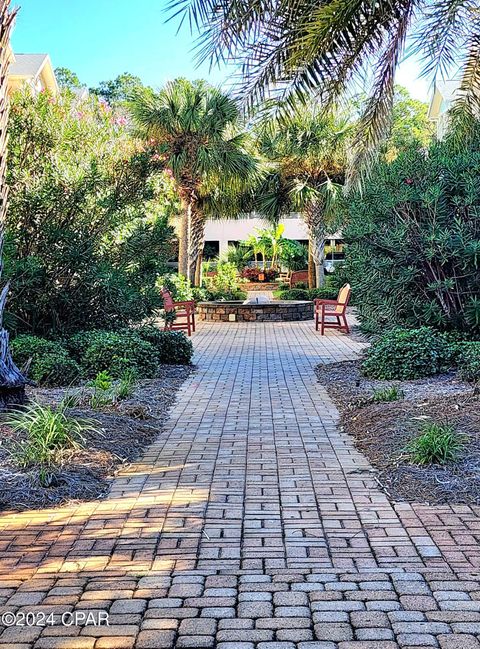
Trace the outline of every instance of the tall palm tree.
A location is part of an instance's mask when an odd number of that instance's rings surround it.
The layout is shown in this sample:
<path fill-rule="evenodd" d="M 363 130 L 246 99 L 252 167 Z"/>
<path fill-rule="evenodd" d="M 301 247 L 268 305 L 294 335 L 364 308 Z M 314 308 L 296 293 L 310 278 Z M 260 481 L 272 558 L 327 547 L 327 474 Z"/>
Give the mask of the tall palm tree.
<path fill-rule="evenodd" d="M 5 181 L 5 166 L 7 142 L 6 132 L 7 128 L 9 107 L 8 103 L 7 82 L 10 48 L 9 50 L 10 34 L 16 13 L 10 9 L 10 0 L 0 0 L 0 279 L 3 268 L 3 247 L 5 222 L 8 205 L 8 188 Z M 26 380 L 12 360 L 9 348 L 9 335 L 2 325 L 4 309 L 9 287 L 7 282 L 0 291 L 0 407 L 5 407 L 8 403 L 24 401 L 25 396 L 24 392 Z"/>
<path fill-rule="evenodd" d="M 468 116 L 476 113 L 480 106 L 480 0 L 308 0 L 275 0 L 268 2 L 248 0 L 170 0 L 169 10 L 183 18 L 187 16 L 202 34 L 199 52 L 200 59 L 210 58 L 214 61 L 232 60 L 241 65 L 244 81 L 241 91 L 251 107 L 268 97 L 275 98 L 277 107 L 289 109 L 299 99 L 304 102 L 313 96 L 327 109 L 338 102 L 340 97 L 357 85 L 364 86 L 365 78 L 370 79 L 370 91 L 358 126 L 354 144 L 356 153 L 351 166 L 354 171 L 370 160 L 379 142 L 388 132 L 394 95 L 395 72 L 409 43 L 423 61 L 424 72 L 433 76 L 448 74 L 460 65 L 462 77 L 457 103 Z"/>
<path fill-rule="evenodd" d="M 258 191 L 258 208 L 267 218 L 275 223 L 283 216 L 292 211 L 300 211 L 307 226 L 309 237 L 309 284 L 320 286 L 324 283 L 323 267 L 325 239 L 328 229 L 331 224 L 337 197 L 345 179 L 348 147 L 354 126 L 348 114 L 320 114 L 316 108 L 306 107 L 296 113 L 295 117 L 282 129 L 273 128 L 268 124 L 259 128 L 258 143 L 261 152 L 274 163 L 275 167 Z"/>
<path fill-rule="evenodd" d="M 194 281 L 197 265 L 197 260 L 203 243 L 203 229 L 206 213 L 203 205 L 222 204 L 221 196 L 234 195 L 257 171 L 257 160 L 248 149 L 248 135 L 241 128 L 239 109 L 232 98 L 203 81 L 192 82 L 185 79 L 177 79 L 169 83 L 158 93 L 142 88 L 136 90 L 130 103 L 132 115 L 142 133 L 148 140 L 162 166 L 170 169 L 180 198 L 183 210 L 179 235 L 179 272 Z"/>

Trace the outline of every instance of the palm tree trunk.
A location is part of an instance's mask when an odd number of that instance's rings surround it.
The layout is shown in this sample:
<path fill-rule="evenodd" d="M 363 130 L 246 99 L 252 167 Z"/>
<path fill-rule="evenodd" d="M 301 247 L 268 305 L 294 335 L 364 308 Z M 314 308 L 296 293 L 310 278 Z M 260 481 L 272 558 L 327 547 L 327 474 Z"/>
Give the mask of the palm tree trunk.
<path fill-rule="evenodd" d="M 8 203 L 8 187 L 5 181 L 5 165 L 7 150 L 7 139 L 6 135 L 9 109 L 8 102 L 7 86 L 8 58 L 10 33 L 14 22 L 16 11 L 10 11 L 10 0 L 0 0 L 0 278 L 3 270 L 3 246 L 6 215 Z M 0 292 L 0 408 L 4 408 L 13 403 L 20 403 L 25 401 L 25 390 L 26 380 L 13 361 L 9 349 L 9 334 L 2 326 L 4 309 L 9 287 L 7 283 Z"/>
<path fill-rule="evenodd" d="M 309 287 L 314 274 L 315 276 L 315 283 L 317 287 L 323 286 L 324 282 L 324 265 L 325 231 L 323 203 L 319 200 L 311 202 L 305 209 L 305 220 L 308 228 L 309 238 Z M 313 261 L 313 266 L 310 260 L 310 254 Z"/>
<path fill-rule="evenodd" d="M 311 239 L 309 236 L 308 255 L 308 285 L 310 289 L 316 287 L 316 278 L 314 258 L 313 256 Z"/>
<path fill-rule="evenodd" d="M 202 250 L 199 254 L 197 260 L 195 276 L 195 286 L 201 287 L 202 283 L 202 275 L 203 253 L 203 248 Z"/>
<path fill-rule="evenodd" d="M 191 224 L 188 259 L 189 269 L 189 278 L 195 286 L 199 286 L 197 275 L 198 260 L 203 250 L 205 231 L 204 215 L 197 209 L 192 209 L 191 214 Z"/>
<path fill-rule="evenodd" d="M 186 277 L 188 272 L 188 233 L 189 227 L 188 227 L 190 207 L 187 204 L 180 217 L 180 225 L 178 235 L 179 250 L 178 255 L 178 273 Z"/>

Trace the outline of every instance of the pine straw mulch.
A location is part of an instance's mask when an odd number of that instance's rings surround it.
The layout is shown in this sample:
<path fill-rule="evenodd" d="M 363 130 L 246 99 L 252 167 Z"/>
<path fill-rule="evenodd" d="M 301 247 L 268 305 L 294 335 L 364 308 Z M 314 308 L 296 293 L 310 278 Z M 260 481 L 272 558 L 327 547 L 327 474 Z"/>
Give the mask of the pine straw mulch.
<path fill-rule="evenodd" d="M 121 470 L 141 455 L 142 451 L 162 433 L 169 409 L 174 402 L 179 388 L 193 370 L 190 366 L 160 366 L 156 379 L 139 381 L 132 397 L 119 403 L 116 407 L 100 410 L 93 410 L 85 406 L 73 409 L 69 414 L 82 418 L 94 419 L 97 430 L 83 433 L 84 443 L 81 448 L 67 452 L 60 466 L 56 467 L 49 478 L 49 487 L 43 487 L 40 482 L 38 468 L 21 469 L 16 466 L 12 451 L 21 438 L 4 425 L 0 425 L 0 510 L 38 509 L 60 505 L 73 501 L 83 501 L 103 498 L 108 492 L 112 478 Z M 55 405 L 63 398 L 67 389 L 40 389 L 29 389 L 28 397 L 49 405 Z"/>
<path fill-rule="evenodd" d="M 391 499 L 412 502 L 424 502 L 432 504 L 480 504 L 480 396 L 471 384 L 462 382 L 452 373 L 414 381 L 374 381 L 366 379 L 360 374 L 359 361 L 348 361 L 329 365 L 317 366 L 316 371 L 319 382 L 323 384 L 340 411 L 343 429 L 352 436 L 358 449 L 365 454 L 375 469 L 377 482 Z M 418 434 L 423 421 L 450 422 L 460 432 L 466 435 L 467 442 L 457 461 L 445 465 L 417 466 L 410 463 L 405 448 L 409 441 Z M 395 384 L 404 392 L 404 398 L 400 401 L 373 403 L 371 397 L 374 389 L 379 389 Z"/>

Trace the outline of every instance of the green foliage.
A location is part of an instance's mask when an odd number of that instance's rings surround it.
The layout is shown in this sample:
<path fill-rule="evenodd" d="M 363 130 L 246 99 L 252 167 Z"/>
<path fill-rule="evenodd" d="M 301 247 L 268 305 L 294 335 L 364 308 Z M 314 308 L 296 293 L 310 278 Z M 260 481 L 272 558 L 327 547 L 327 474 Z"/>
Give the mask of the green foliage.
<path fill-rule="evenodd" d="M 137 335 L 155 348 L 160 363 L 186 365 L 190 364 L 193 354 L 193 346 L 191 341 L 183 332 L 177 331 L 163 331 L 152 325 L 144 325 L 135 330 Z"/>
<path fill-rule="evenodd" d="M 174 273 L 171 273 L 160 276 L 157 280 L 157 287 L 160 291 L 162 287 L 166 288 L 171 294 L 174 301 L 189 301 L 194 299 L 194 291 L 186 277 L 180 274 Z"/>
<path fill-rule="evenodd" d="M 30 361 L 29 376 L 35 381 L 41 385 L 48 387 L 71 385 L 81 377 L 81 369 L 74 359 L 70 357 L 66 348 L 61 343 L 29 335 L 21 335 L 11 341 L 11 352 L 17 365 L 23 366 Z"/>
<path fill-rule="evenodd" d="M 168 216 L 175 212 L 178 199 L 172 195 L 171 180 L 153 175 L 153 165 L 148 154 L 140 150 L 128 131 L 108 107 L 93 97 L 80 102 L 67 90 L 57 97 L 25 91 L 13 95 L 9 125 L 9 152 L 7 181 L 11 188 L 5 249 L 5 276 L 12 284 L 9 306 L 9 326 L 16 332 L 26 331 L 48 336 L 74 332 L 86 327 L 118 328 L 142 320 L 162 304 L 155 286 L 156 277 L 165 270 L 165 263 L 172 251 L 173 230 L 167 223 Z"/>
<path fill-rule="evenodd" d="M 43 405 L 37 402 L 33 402 L 25 408 L 18 410 L 7 415 L 4 420 L 7 426 L 11 427 L 14 432 L 26 433 L 26 440 L 19 443 L 15 450 L 15 456 L 18 463 L 21 467 L 39 466 L 46 469 L 52 465 L 61 462 L 65 452 L 79 447 L 83 441 L 83 433 L 90 430 L 95 430 L 93 421 L 70 417 L 67 413 L 67 405 L 63 401 L 55 408 Z"/>
<path fill-rule="evenodd" d="M 87 376 L 95 376 L 101 371 L 106 371 L 114 378 L 120 378 L 126 370 L 132 370 L 142 377 L 150 378 L 154 376 L 159 362 L 158 355 L 154 347 L 134 332 L 119 332 L 97 331 L 80 335 L 88 342 L 80 353 L 80 363 Z"/>
<path fill-rule="evenodd" d="M 409 330 L 398 328 L 390 331 L 377 339 L 367 350 L 361 367 L 364 374 L 371 378 L 387 380 L 410 380 L 433 375 L 447 369 L 450 355 L 450 350 L 448 344 L 442 336 L 426 327 Z"/>
<path fill-rule="evenodd" d="M 459 376 L 464 380 L 474 382 L 480 382 L 480 341 L 470 341 L 459 344 L 456 349 L 457 357 L 457 362 L 459 370 Z"/>
<path fill-rule="evenodd" d="M 134 391 L 137 378 L 136 372 L 132 368 L 128 368 L 122 375 L 119 380 L 114 381 L 108 372 L 104 371 L 98 373 L 94 379 L 88 384 L 93 390 L 90 399 L 90 405 L 93 409 L 114 406 L 120 401 L 130 397 Z"/>
<path fill-rule="evenodd" d="M 308 247 L 294 240 L 285 239 L 280 250 L 280 263 L 290 271 L 297 271 L 304 270 L 308 265 Z"/>
<path fill-rule="evenodd" d="M 77 74 L 68 68 L 64 67 L 56 67 L 54 73 L 55 71 L 55 77 L 60 88 L 66 88 L 71 90 L 81 88 L 82 85 L 79 78 Z"/>
<path fill-rule="evenodd" d="M 309 291 L 308 289 L 297 288 L 293 288 L 278 292 L 278 298 L 281 300 L 310 300 Z"/>
<path fill-rule="evenodd" d="M 277 293 L 279 299 L 286 300 L 304 300 L 325 299 L 336 299 L 338 294 L 338 289 L 330 284 L 326 283 L 323 287 L 311 289 L 305 288 L 298 288 L 298 286 L 292 289 L 282 290 Z"/>
<path fill-rule="evenodd" d="M 237 273 L 237 269 L 234 264 L 227 262 L 219 262 L 217 265 L 216 274 L 211 277 L 205 277 L 204 282 L 204 286 L 207 292 L 207 299 L 212 300 L 236 300 L 245 299 L 247 295 L 241 288 Z"/>
<path fill-rule="evenodd" d="M 438 328 L 480 331 L 480 186 L 478 182 L 478 171 L 480 167 L 480 123 L 475 135 L 461 147 L 449 140 L 431 145 L 428 152 L 413 147 L 390 164 L 381 163 L 376 166 L 360 193 L 351 196 L 346 207 L 349 223 L 344 233 L 347 241 L 345 270 L 352 286 L 362 325 L 371 331 L 381 331 L 396 325 L 416 327 L 424 324 Z"/>
<path fill-rule="evenodd" d="M 125 102 L 131 98 L 133 92 L 144 87 L 140 78 L 125 71 L 112 80 L 104 81 L 100 82 L 99 87 L 89 89 L 91 93 L 100 97 L 107 101 L 109 105 L 114 106 Z"/>
<path fill-rule="evenodd" d="M 421 465 L 438 464 L 443 464 L 455 461 L 465 445 L 465 436 L 461 434 L 451 425 L 447 423 L 441 423 L 429 422 L 424 424 L 420 435 L 411 441 L 406 450 L 410 454 L 410 458 L 413 463 Z"/>
<path fill-rule="evenodd" d="M 221 261 L 226 262 L 234 265 L 238 272 L 242 271 L 250 260 L 252 259 L 253 255 L 252 249 L 242 241 L 239 246 L 229 245 L 225 254 Z"/>
<path fill-rule="evenodd" d="M 397 386 L 390 386 L 380 389 L 376 389 L 373 391 L 372 400 L 374 402 L 391 402 L 403 399 L 404 395 L 403 391 Z"/>

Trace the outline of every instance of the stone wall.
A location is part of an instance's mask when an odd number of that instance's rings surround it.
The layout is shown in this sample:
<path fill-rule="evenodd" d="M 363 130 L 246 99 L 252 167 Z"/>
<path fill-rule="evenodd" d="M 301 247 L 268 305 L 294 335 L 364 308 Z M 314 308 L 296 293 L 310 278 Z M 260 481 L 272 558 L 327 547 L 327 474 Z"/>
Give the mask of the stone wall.
<path fill-rule="evenodd" d="M 227 303 L 217 302 L 200 302 L 197 306 L 198 320 L 217 322 L 248 322 L 285 321 L 303 321 L 313 319 L 313 303 L 306 301 L 276 301 L 268 304 L 258 305 L 254 304 L 248 305 L 244 305 L 239 302 L 235 303 L 231 302 Z"/>

